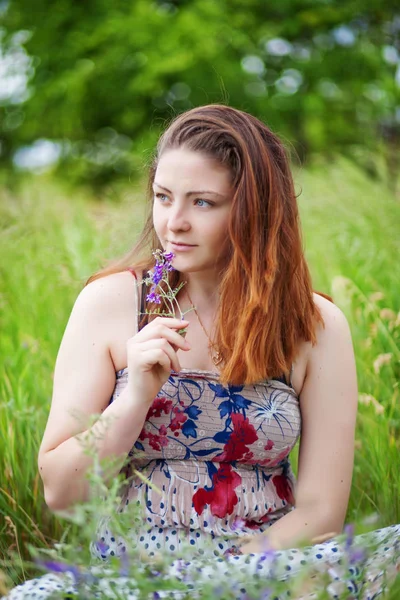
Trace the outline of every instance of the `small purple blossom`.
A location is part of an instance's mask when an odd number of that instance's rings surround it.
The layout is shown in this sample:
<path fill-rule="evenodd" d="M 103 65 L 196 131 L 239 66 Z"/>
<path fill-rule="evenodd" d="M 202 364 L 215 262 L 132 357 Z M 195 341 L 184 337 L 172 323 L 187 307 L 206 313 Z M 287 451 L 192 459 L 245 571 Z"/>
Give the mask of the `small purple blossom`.
<path fill-rule="evenodd" d="M 351 565 L 354 565 L 363 562 L 367 556 L 365 550 L 361 548 L 352 548 L 349 554 L 349 561 Z"/>
<path fill-rule="evenodd" d="M 146 296 L 146 301 L 152 302 L 157 304 L 161 304 L 161 300 L 159 295 L 154 293 L 155 292 L 152 292 Z"/>
<path fill-rule="evenodd" d="M 152 569 L 150 572 L 151 576 L 155 577 L 159 577 L 162 576 L 162 572 L 157 570 Z"/>
<path fill-rule="evenodd" d="M 349 524 L 345 526 L 344 531 L 346 535 L 345 546 L 345 550 L 347 553 L 350 549 L 353 543 L 354 539 L 354 526 L 353 524 Z"/>
<path fill-rule="evenodd" d="M 181 558 L 177 559 L 175 564 L 176 566 L 176 568 L 179 573 L 183 573 L 184 569 L 185 569 L 185 565 L 183 559 L 179 559 Z"/>
<path fill-rule="evenodd" d="M 245 527 L 245 520 L 242 518 L 238 517 L 232 522 L 231 527 L 231 529 L 234 531 L 243 531 Z"/>
<path fill-rule="evenodd" d="M 120 556 L 120 576 L 123 577 L 129 577 L 130 565 L 129 557 L 127 552 L 125 550 Z"/>
<path fill-rule="evenodd" d="M 344 531 L 346 535 L 345 546 L 345 551 L 348 557 L 349 563 L 352 565 L 362 562 L 366 559 L 367 555 L 366 551 L 362 548 L 353 546 L 354 542 L 354 524 L 349 524 L 345 527 Z"/>
<path fill-rule="evenodd" d="M 149 272 L 151 279 L 152 282 L 155 286 L 159 284 L 163 277 L 163 265 L 161 264 L 157 264 L 154 268 L 154 270 Z"/>
<path fill-rule="evenodd" d="M 76 583 L 80 582 L 82 575 L 78 567 L 70 564 L 57 561 L 45 560 L 37 560 L 36 562 L 39 567 L 51 572 L 56 573 L 71 573 Z"/>
<path fill-rule="evenodd" d="M 262 538 L 261 543 L 261 551 L 260 556 L 258 560 L 259 563 L 265 561 L 272 566 L 275 562 L 277 558 L 276 552 L 271 546 L 267 536 L 261 534 Z"/>
<path fill-rule="evenodd" d="M 161 295 L 156 293 L 156 289 L 163 280 L 168 281 L 168 272 L 175 270 L 171 263 L 171 262 L 175 255 L 171 252 L 165 253 L 158 249 L 153 252 L 156 264 L 152 270 L 148 271 L 148 277 L 146 278 L 145 283 L 152 286 L 150 293 L 146 296 L 146 300 L 157 304 L 161 304 Z"/>
<path fill-rule="evenodd" d="M 96 548 L 102 555 L 106 553 L 109 548 L 109 545 L 102 541 L 97 541 L 95 544 Z"/>
<path fill-rule="evenodd" d="M 261 552 L 261 560 L 263 561 L 267 560 L 268 561 L 274 561 L 276 558 L 276 552 L 271 547 L 267 548 L 264 547 L 264 542 L 262 542 L 262 546 L 263 548 Z"/>

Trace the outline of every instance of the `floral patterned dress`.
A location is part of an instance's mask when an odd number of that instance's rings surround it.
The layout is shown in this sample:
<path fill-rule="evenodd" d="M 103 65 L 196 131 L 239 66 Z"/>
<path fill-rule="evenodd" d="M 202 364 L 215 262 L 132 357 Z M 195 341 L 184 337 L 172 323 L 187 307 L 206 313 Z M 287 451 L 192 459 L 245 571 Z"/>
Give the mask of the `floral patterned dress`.
<path fill-rule="evenodd" d="M 293 508 L 294 500 L 294 479 L 288 457 L 300 434 L 300 414 L 298 398 L 293 388 L 279 380 L 272 380 L 249 386 L 222 386 L 218 381 L 218 374 L 196 370 L 184 370 L 179 374 L 172 374 L 155 399 L 149 411 L 143 428 L 131 452 L 132 465 L 143 475 L 134 477 L 122 500 L 122 507 L 134 501 L 146 507 L 147 531 L 143 536 L 144 547 L 151 555 L 162 548 L 177 551 L 182 541 L 189 539 L 191 546 L 199 545 L 202 538 L 218 537 L 214 554 L 221 555 L 232 543 L 232 532 L 236 530 L 238 536 L 266 530 L 271 524 Z M 109 547 L 102 557 L 120 552 L 120 546 L 103 530 L 102 541 Z M 117 381 L 113 399 L 120 394 L 127 382 L 127 368 L 117 372 Z M 150 485 L 143 481 L 143 476 L 162 491 L 161 495 Z"/>

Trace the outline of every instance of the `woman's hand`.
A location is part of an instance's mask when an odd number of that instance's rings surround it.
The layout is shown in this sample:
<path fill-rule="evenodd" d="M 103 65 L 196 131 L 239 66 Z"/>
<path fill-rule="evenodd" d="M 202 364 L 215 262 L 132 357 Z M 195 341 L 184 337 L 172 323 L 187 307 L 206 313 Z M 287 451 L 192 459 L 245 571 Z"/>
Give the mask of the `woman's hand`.
<path fill-rule="evenodd" d="M 264 534 L 257 534 L 255 535 L 242 537 L 239 541 L 244 544 L 242 545 L 238 544 L 241 553 L 244 554 L 259 553 L 263 553 L 267 552 L 271 550 L 270 543 L 266 535 Z"/>
<path fill-rule="evenodd" d="M 190 345 L 178 331 L 188 326 L 189 321 L 166 317 L 157 317 L 134 336 L 128 340 L 127 347 L 128 385 L 135 403 L 151 403 L 163 385 L 167 381 L 172 369 L 178 373 L 181 369 L 177 354 L 177 349 L 190 350 Z"/>
<path fill-rule="evenodd" d="M 242 554 L 259 553 L 264 553 L 273 551 L 277 551 L 282 548 L 278 547 L 276 540 L 271 542 L 268 536 L 268 532 L 251 536 L 244 536 L 239 539 L 239 548 Z M 311 545 L 320 544 L 337 536 L 338 534 L 334 532 L 329 532 L 311 539 L 306 545 Z M 240 542 L 244 544 L 240 546 Z"/>

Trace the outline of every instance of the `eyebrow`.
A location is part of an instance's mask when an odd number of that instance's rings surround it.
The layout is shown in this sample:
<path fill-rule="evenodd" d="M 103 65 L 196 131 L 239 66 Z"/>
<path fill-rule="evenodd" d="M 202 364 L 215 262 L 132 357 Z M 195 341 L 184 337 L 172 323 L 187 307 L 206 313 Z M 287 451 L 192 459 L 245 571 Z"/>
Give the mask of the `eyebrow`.
<path fill-rule="evenodd" d="M 218 196 L 222 198 L 224 197 L 223 195 L 219 193 L 214 191 L 200 190 L 198 191 L 191 191 L 186 193 L 186 197 L 187 196 L 198 194 L 212 194 Z M 171 190 L 161 185 L 154 181 L 153 184 L 171 194 L 172 194 Z"/>

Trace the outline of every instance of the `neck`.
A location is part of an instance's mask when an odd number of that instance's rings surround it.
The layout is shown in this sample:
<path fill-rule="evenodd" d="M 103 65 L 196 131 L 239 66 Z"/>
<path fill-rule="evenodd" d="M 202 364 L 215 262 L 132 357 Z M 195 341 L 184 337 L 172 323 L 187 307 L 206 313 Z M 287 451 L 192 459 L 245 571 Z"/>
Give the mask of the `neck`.
<path fill-rule="evenodd" d="M 196 309 L 203 314 L 214 314 L 217 309 L 219 301 L 219 277 L 216 275 L 213 276 L 209 273 L 201 273 L 192 273 L 182 274 L 182 279 L 187 282 L 182 291 L 184 295 L 185 291 L 187 291 Z"/>

